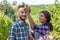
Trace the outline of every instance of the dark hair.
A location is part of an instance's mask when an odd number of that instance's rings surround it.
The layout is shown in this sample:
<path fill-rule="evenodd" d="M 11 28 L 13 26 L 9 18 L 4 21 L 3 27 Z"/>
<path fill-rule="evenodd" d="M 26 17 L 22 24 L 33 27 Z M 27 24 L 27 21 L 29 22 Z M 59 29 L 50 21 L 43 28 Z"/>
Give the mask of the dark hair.
<path fill-rule="evenodd" d="M 24 5 L 20 5 L 19 4 L 18 9 L 26 6 Z M 30 6 L 29 8 L 29 14 L 31 11 Z M 27 4 L 27 6 L 28 6 L 28 5 Z"/>
<path fill-rule="evenodd" d="M 50 23 L 51 17 L 51 16 L 49 12 L 47 11 L 42 11 L 39 13 L 43 13 L 45 16 L 47 20 L 46 21 L 46 22 L 48 25 L 50 29 L 51 32 L 53 30 L 53 26 L 51 22 Z"/>
<path fill-rule="evenodd" d="M 20 5 L 19 4 L 18 9 L 24 7 L 24 5 Z"/>

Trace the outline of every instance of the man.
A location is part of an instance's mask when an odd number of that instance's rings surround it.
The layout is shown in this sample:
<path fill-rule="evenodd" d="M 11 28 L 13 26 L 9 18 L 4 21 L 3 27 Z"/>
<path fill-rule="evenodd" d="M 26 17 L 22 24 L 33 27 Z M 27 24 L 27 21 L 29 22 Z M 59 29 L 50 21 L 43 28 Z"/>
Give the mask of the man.
<path fill-rule="evenodd" d="M 14 23 L 10 29 L 9 33 L 8 40 L 29 40 L 30 33 L 29 28 L 28 22 L 27 24 L 25 20 L 26 18 L 26 13 L 24 9 L 24 5 L 20 5 L 18 8 L 18 15 L 19 19 Z"/>

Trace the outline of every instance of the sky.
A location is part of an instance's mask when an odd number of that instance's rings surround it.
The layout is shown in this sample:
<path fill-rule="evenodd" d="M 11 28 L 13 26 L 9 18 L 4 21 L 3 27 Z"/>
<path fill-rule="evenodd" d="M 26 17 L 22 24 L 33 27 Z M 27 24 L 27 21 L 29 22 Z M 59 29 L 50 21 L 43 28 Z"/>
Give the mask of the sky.
<path fill-rule="evenodd" d="M 35 5 L 46 4 L 53 4 L 55 0 L 6 0 L 12 4 L 14 2 L 12 1 L 17 1 L 17 4 L 21 3 L 20 4 L 23 2 L 24 2 L 29 5 Z M 0 0 L 1 1 L 3 0 Z M 60 0 L 59 1 L 60 3 Z"/>

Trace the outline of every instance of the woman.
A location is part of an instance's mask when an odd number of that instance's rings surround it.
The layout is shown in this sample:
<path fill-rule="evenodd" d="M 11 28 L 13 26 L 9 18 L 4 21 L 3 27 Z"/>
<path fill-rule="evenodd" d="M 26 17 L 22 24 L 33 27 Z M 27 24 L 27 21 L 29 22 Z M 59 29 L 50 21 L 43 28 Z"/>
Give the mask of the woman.
<path fill-rule="evenodd" d="M 48 35 L 50 31 L 51 32 L 53 29 L 53 27 L 50 21 L 51 19 L 50 13 L 47 11 L 41 11 L 39 15 L 39 19 L 41 23 L 41 25 L 39 25 L 35 24 L 35 23 L 32 19 L 29 12 L 29 7 L 27 5 L 25 8 L 25 11 L 30 23 L 30 25 L 34 31 L 34 40 L 46 40 L 46 35 Z"/>

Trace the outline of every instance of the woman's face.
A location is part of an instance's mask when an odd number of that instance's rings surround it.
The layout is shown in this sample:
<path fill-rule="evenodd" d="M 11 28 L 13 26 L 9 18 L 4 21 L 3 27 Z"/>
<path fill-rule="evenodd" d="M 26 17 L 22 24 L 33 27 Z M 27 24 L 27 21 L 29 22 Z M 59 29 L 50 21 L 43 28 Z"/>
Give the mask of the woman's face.
<path fill-rule="evenodd" d="M 42 13 L 39 14 L 39 19 L 41 23 L 45 23 L 47 19 L 46 18 L 44 14 Z"/>

